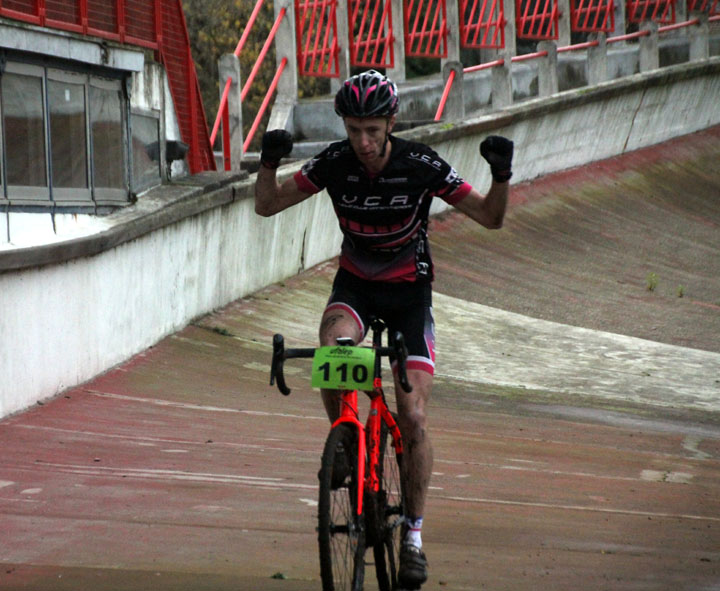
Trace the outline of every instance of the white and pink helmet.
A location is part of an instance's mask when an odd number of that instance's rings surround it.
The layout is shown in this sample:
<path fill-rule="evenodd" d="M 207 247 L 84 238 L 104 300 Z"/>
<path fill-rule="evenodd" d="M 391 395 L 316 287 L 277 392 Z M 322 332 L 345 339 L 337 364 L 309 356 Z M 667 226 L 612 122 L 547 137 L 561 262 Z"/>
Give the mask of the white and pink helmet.
<path fill-rule="evenodd" d="M 334 104 L 336 113 L 342 117 L 388 117 L 397 113 L 399 106 L 397 87 L 391 79 L 374 70 L 370 70 L 351 77 L 345 81 L 336 95 Z"/>

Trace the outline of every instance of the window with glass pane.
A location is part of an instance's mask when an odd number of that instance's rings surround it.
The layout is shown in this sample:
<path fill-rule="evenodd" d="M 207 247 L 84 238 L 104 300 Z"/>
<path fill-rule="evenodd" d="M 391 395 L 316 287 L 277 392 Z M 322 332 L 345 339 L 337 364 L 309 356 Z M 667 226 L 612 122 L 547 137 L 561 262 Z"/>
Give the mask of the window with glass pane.
<path fill-rule="evenodd" d="M 3 121 L 5 144 L 4 148 L 7 166 L 6 173 L 8 185 L 43 187 L 47 186 L 43 98 L 43 83 L 40 77 L 22 75 L 6 71 L 0 79 L 2 85 Z"/>
<path fill-rule="evenodd" d="M 84 85 L 50 79 L 48 83 L 48 96 L 50 116 L 51 157 L 52 169 L 52 185 L 57 188 L 88 188 L 86 121 L 86 109 Z"/>
<path fill-rule="evenodd" d="M 116 88 L 101 88 L 91 84 L 90 93 L 91 129 L 93 149 L 94 184 L 96 188 L 108 188 L 123 189 L 125 185 L 125 164 L 126 160 L 125 145 L 123 138 L 123 128 L 122 105 L 120 90 Z"/>
<path fill-rule="evenodd" d="M 138 192 L 157 185 L 161 184 L 161 177 L 159 157 L 159 119 L 155 117 L 133 113 L 131 121 L 132 131 L 133 180 L 132 185 L 134 191 Z"/>

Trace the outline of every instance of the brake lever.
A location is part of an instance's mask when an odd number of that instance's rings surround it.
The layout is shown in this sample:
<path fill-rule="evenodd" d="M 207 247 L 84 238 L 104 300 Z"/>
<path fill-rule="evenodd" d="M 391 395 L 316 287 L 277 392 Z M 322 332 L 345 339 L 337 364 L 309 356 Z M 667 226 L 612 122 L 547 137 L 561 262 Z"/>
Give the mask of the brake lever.
<path fill-rule="evenodd" d="M 403 389 L 409 393 L 413 389 L 408 380 L 406 370 L 406 363 L 408 355 L 407 348 L 402 333 L 397 331 L 393 340 L 393 347 L 395 351 L 395 358 L 397 362 L 398 378 Z"/>
<path fill-rule="evenodd" d="M 277 380 L 277 386 L 281 393 L 286 396 L 290 394 L 291 390 L 287 386 L 284 377 L 283 368 L 284 358 L 284 337 L 280 334 L 275 334 L 273 338 L 273 353 L 271 365 L 270 386 L 274 385 Z"/>

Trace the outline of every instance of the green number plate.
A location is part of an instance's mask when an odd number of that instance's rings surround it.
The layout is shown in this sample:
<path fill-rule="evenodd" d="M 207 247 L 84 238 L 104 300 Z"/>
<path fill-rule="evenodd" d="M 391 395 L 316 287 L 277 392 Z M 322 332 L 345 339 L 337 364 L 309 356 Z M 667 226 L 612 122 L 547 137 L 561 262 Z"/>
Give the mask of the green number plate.
<path fill-rule="evenodd" d="M 373 384 L 375 353 L 373 349 L 358 347 L 330 346 L 316 349 L 313 362 L 311 386 L 317 388 L 359 390 L 372 390 Z"/>

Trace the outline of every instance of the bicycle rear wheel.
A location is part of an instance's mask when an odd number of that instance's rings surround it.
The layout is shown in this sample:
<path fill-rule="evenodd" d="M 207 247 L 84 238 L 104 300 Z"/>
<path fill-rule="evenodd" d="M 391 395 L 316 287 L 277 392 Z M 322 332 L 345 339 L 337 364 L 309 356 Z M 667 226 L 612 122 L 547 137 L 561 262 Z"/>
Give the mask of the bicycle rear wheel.
<path fill-rule="evenodd" d="M 404 522 L 404 506 L 400 470 L 402 459 L 402 454 L 397 454 L 392 435 L 384 419 L 381 424 L 380 454 L 379 469 L 380 488 L 377 497 L 377 515 L 380 521 L 377 527 L 379 535 L 374 544 L 373 550 L 376 573 L 380 591 L 389 591 L 397 589 L 397 581 L 398 561 L 402 526 Z M 397 420 L 396 414 L 392 413 L 393 417 Z"/>
<path fill-rule="evenodd" d="M 318 533 L 319 551 L 323 591 L 361 591 L 363 587 L 365 542 L 363 516 L 358 514 L 357 508 L 358 456 L 356 431 L 348 425 L 340 424 L 332 429 L 326 441 L 321 464 L 318 512 Z M 335 473 L 339 467 L 347 466 L 347 475 Z M 336 459 L 337 454 L 345 454 L 345 461 Z"/>

